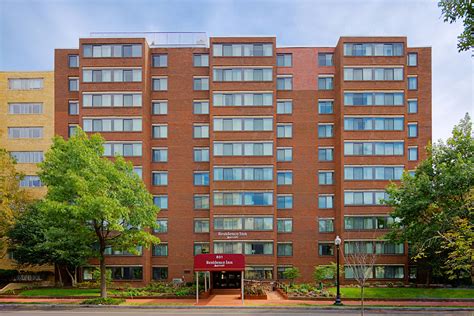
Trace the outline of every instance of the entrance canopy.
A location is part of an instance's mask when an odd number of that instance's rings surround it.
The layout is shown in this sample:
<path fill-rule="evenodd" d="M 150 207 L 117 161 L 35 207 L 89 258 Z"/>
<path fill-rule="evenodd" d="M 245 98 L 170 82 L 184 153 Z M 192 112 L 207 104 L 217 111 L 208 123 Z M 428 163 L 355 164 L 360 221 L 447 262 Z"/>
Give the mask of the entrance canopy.
<path fill-rule="evenodd" d="M 199 254 L 194 256 L 194 271 L 245 271 L 245 256 L 242 254 Z"/>

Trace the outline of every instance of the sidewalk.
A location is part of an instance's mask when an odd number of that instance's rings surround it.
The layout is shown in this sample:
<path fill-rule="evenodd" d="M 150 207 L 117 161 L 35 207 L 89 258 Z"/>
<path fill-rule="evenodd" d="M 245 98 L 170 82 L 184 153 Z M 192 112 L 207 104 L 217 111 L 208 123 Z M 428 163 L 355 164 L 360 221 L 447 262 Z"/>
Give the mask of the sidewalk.
<path fill-rule="evenodd" d="M 296 300 L 287 300 L 283 298 L 276 292 L 269 292 L 267 300 L 245 300 L 244 306 L 260 306 L 264 307 L 273 306 L 291 306 L 295 307 L 300 306 L 332 306 L 333 301 Z M 379 301 L 369 300 L 364 302 L 366 306 L 415 307 L 413 306 L 430 307 L 454 307 L 458 306 L 474 308 L 474 302 L 456 301 L 405 301 L 401 300 L 389 301 Z M 136 298 L 132 299 L 126 299 L 126 305 L 135 305 L 140 306 L 149 305 L 172 306 L 192 306 L 196 305 L 196 301 L 192 299 L 145 299 Z M 212 295 L 208 298 L 199 300 L 198 306 L 227 307 L 235 307 L 242 306 L 242 302 L 238 295 L 230 295 L 220 294 L 218 295 Z M 38 298 L 0 298 L 0 304 L 5 303 L 13 304 L 14 303 L 33 303 L 66 304 L 77 304 L 85 299 L 80 299 Z M 361 305 L 359 301 L 352 300 L 342 301 L 345 306 L 356 306 Z"/>

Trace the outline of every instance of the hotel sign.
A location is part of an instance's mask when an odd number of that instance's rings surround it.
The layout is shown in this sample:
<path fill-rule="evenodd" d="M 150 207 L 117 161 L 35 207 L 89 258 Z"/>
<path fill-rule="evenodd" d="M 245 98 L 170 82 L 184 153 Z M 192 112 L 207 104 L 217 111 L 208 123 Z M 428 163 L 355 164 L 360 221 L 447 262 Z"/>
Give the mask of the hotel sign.
<path fill-rule="evenodd" d="M 241 254 L 199 254 L 194 256 L 194 271 L 243 271 L 245 268 L 245 256 Z"/>
<path fill-rule="evenodd" d="M 220 238 L 233 239 L 237 239 L 243 237 L 247 237 L 247 232 L 217 232 L 217 236 Z"/>

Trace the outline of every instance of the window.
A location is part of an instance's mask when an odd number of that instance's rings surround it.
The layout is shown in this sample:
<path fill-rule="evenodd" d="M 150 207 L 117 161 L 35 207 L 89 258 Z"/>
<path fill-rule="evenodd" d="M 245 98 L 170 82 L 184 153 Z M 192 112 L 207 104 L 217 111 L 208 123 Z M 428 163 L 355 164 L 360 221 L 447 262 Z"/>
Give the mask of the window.
<path fill-rule="evenodd" d="M 321 114 L 333 114 L 334 112 L 333 107 L 333 103 L 335 103 L 331 100 L 322 100 L 318 101 L 318 113 Z"/>
<path fill-rule="evenodd" d="M 290 147 L 288 148 L 284 148 L 280 147 L 282 148 L 277 148 L 277 161 L 279 162 L 292 161 L 292 148 Z"/>
<path fill-rule="evenodd" d="M 43 127 L 8 127 L 8 138 L 11 139 L 34 139 L 43 138 Z"/>
<path fill-rule="evenodd" d="M 273 93 L 253 93 L 213 93 L 213 106 L 273 106 Z"/>
<path fill-rule="evenodd" d="M 108 157 L 112 156 L 135 157 L 141 157 L 142 155 L 142 144 L 140 143 L 123 143 L 107 142 L 109 143 L 104 143 L 104 156 L 108 156 Z"/>
<path fill-rule="evenodd" d="M 273 205 L 273 192 L 247 192 L 249 191 L 241 192 L 221 192 L 215 191 L 213 195 L 214 195 L 214 205 L 217 206 L 269 206 Z"/>
<path fill-rule="evenodd" d="M 332 148 L 319 148 L 318 151 L 318 160 L 321 161 L 333 161 L 333 155 L 334 149 Z"/>
<path fill-rule="evenodd" d="M 293 197 L 292 195 L 288 195 L 278 194 L 277 197 L 277 209 L 292 209 L 293 207 Z"/>
<path fill-rule="evenodd" d="M 244 57 L 251 56 L 257 57 L 260 56 L 273 56 L 273 43 L 258 43 L 240 44 L 236 44 L 226 43 L 224 44 L 213 44 L 213 55 L 217 57 L 235 57 L 240 56 Z"/>
<path fill-rule="evenodd" d="M 106 268 L 111 272 L 112 280 L 142 280 L 143 278 L 143 268 L 141 267 L 130 267 L 126 266 L 128 267 L 114 267 Z"/>
<path fill-rule="evenodd" d="M 214 119 L 213 123 L 214 131 L 273 131 L 273 118 L 263 117 L 259 118 L 239 117 L 227 117 L 223 118 L 219 117 Z"/>
<path fill-rule="evenodd" d="M 152 128 L 153 138 L 158 139 L 163 139 L 168 137 L 168 126 L 165 124 L 161 125 L 153 125 Z"/>
<path fill-rule="evenodd" d="M 370 81 L 374 80 L 379 81 L 402 81 L 404 77 L 403 76 L 403 68 L 399 67 L 395 68 L 373 68 L 375 67 L 368 68 L 356 67 L 358 68 L 346 67 L 344 70 L 344 81 Z"/>
<path fill-rule="evenodd" d="M 373 241 L 363 241 L 357 240 L 359 241 L 346 241 L 344 244 L 344 253 L 347 254 L 357 254 L 355 253 L 373 254 L 374 252 L 374 245 Z"/>
<path fill-rule="evenodd" d="M 194 162 L 208 162 L 209 160 L 209 148 L 207 147 L 205 148 L 194 148 Z"/>
<path fill-rule="evenodd" d="M 334 200 L 334 195 L 319 195 L 318 198 L 318 205 L 319 209 L 331 209 L 333 208 Z"/>
<path fill-rule="evenodd" d="M 94 57 L 92 58 L 109 57 L 119 58 L 126 57 L 142 57 L 142 44 L 106 44 L 98 45 L 84 44 L 83 47 L 83 57 Z"/>
<path fill-rule="evenodd" d="M 142 72 L 141 68 L 135 69 L 122 69 L 114 68 L 112 69 L 83 69 L 83 82 L 142 82 Z"/>
<path fill-rule="evenodd" d="M 194 209 L 203 210 L 208 210 L 209 208 L 209 195 L 194 195 Z"/>
<path fill-rule="evenodd" d="M 292 171 L 277 171 L 277 185 L 291 185 L 293 182 L 293 175 Z"/>
<path fill-rule="evenodd" d="M 344 43 L 344 56 L 403 56 L 403 43 Z"/>
<path fill-rule="evenodd" d="M 292 100 L 277 100 L 277 114 L 292 114 Z"/>
<path fill-rule="evenodd" d="M 68 58 L 68 64 L 69 68 L 78 68 L 79 66 L 79 56 L 77 55 L 69 55 Z"/>
<path fill-rule="evenodd" d="M 347 180 L 400 180 L 402 176 L 404 168 L 403 166 L 345 166 L 344 171 L 344 179 Z"/>
<path fill-rule="evenodd" d="M 321 90 L 333 90 L 333 77 L 325 77 L 319 76 L 318 79 L 318 89 Z"/>
<path fill-rule="evenodd" d="M 364 275 L 368 278 L 372 279 L 373 277 L 373 269 L 369 267 L 363 266 L 345 266 L 344 269 L 344 278 L 347 279 L 353 279 L 358 275 Z M 356 269 L 355 271 L 353 270 Z"/>
<path fill-rule="evenodd" d="M 293 247 L 292 243 L 277 243 L 277 256 L 292 256 L 293 254 Z"/>
<path fill-rule="evenodd" d="M 403 92 L 365 92 L 361 93 L 351 92 L 344 92 L 344 105 L 347 106 L 404 106 L 404 96 Z"/>
<path fill-rule="evenodd" d="M 154 172 L 152 173 L 152 177 L 153 185 L 156 186 L 164 186 L 168 185 L 168 172 L 164 171 L 160 172 Z"/>
<path fill-rule="evenodd" d="M 209 233 L 209 219 L 195 219 L 194 222 L 194 233 Z"/>
<path fill-rule="evenodd" d="M 43 161 L 44 159 L 44 153 L 41 151 L 12 151 L 14 152 L 10 152 L 10 156 L 19 164 L 26 163 L 39 163 Z"/>
<path fill-rule="evenodd" d="M 269 181 L 273 180 L 273 167 L 214 167 L 214 181 Z"/>
<path fill-rule="evenodd" d="M 364 230 L 385 229 L 389 229 L 396 219 L 392 217 L 388 216 L 375 216 L 377 217 L 369 216 L 344 216 L 344 222 L 345 230 Z"/>
<path fill-rule="evenodd" d="M 256 266 L 258 267 L 247 266 L 245 270 L 244 277 L 245 279 L 254 280 L 273 280 L 273 268 L 272 266 L 268 267 Z"/>
<path fill-rule="evenodd" d="M 43 112 L 43 104 L 41 103 L 10 103 L 8 104 L 9 108 L 9 114 L 42 114 Z"/>
<path fill-rule="evenodd" d="M 203 254 L 209 254 L 210 252 L 210 244 L 207 242 L 195 242 L 194 245 L 194 255 Z"/>
<path fill-rule="evenodd" d="M 153 91 L 167 91 L 168 89 L 168 78 L 166 77 L 163 77 L 159 78 L 152 78 L 152 83 Z"/>
<path fill-rule="evenodd" d="M 193 78 L 193 84 L 194 90 L 209 90 L 209 78 L 207 77 L 197 77 Z"/>
<path fill-rule="evenodd" d="M 141 179 L 143 179 L 143 170 L 142 166 L 134 166 L 133 169 L 133 173 L 134 173 Z"/>
<path fill-rule="evenodd" d="M 383 200 L 388 199 L 388 194 L 384 191 L 344 191 L 344 205 L 348 206 L 357 205 L 384 205 Z"/>
<path fill-rule="evenodd" d="M 344 143 L 344 156 L 351 156 L 353 155 L 358 156 L 370 156 L 374 155 L 379 156 L 399 156 L 403 155 L 404 141 L 392 142 L 354 142 L 348 141 Z"/>
<path fill-rule="evenodd" d="M 376 130 L 383 131 L 381 130 L 390 131 L 395 130 L 399 131 L 403 130 L 404 122 L 404 117 L 363 117 L 357 116 L 359 117 L 344 117 L 344 130 L 348 131 L 355 130 Z"/>
<path fill-rule="evenodd" d="M 194 54 L 193 57 L 193 63 L 194 67 L 208 67 L 209 65 L 209 55 L 207 54 Z"/>
<path fill-rule="evenodd" d="M 153 245 L 152 250 L 152 255 L 154 256 L 163 257 L 167 257 L 168 255 L 168 244 L 166 243 L 159 243 L 161 244 Z"/>
<path fill-rule="evenodd" d="M 224 142 L 214 142 L 214 156 L 273 156 L 273 142 L 240 142 L 236 143 Z"/>
<path fill-rule="evenodd" d="M 85 132 L 131 132 L 131 131 L 135 132 L 142 131 L 142 118 L 95 118 L 83 118 L 83 128 Z"/>
<path fill-rule="evenodd" d="M 408 113 L 417 113 L 418 111 L 418 102 L 415 98 L 415 100 L 408 100 Z"/>
<path fill-rule="evenodd" d="M 41 187 L 42 185 L 42 183 L 39 177 L 40 176 L 29 175 L 25 175 L 20 181 L 19 186 L 22 188 L 26 188 Z"/>
<path fill-rule="evenodd" d="M 318 56 L 318 65 L 321 66 L 333 66 L 333 54 L 331 53 L 319 53 Z"/>
<path fill-rule="evenodd" d="M 153 267 L 152 270 L 152 279 L 156 281 L 168 280 L 168 267 Z"/>
<path fill-rule="evenodd" d="M 139 253 L 137 254 L 127 251 L 128 250 L 115 249 L 109 246 L 105 248 L 105 250 L 104 254 L 110 256 L 142 256 L 143 252 L 143 250 L 141 246 L 137 246 L 135 250 Z"/>
<path fill-rule="evenodd" d="M 69 101 L 68 103 L 68 107 L 69 115 L 78 115 L 79 113 L 79 105 L 78 101 Z"/>
<path fill-rule="evenodd" d="M 231 230 L 260 231 L 273 231 L 273 218 L 271 217 L 223 217 L 214 217 L 214 230 L 227 231 Z"/>
<path fill-rule="evenodd" d="M 166 195 L 158 195 L 153 197 L 153 201 L 156 206 L 160 208 L 160 210 L 164 210 L 168 209 L 168 196 Z"/>
<path fill-rule="evenodd" d="M 155 115 L 164 115 L 168 114 L 168 102 L 166 101 L 153 101 L 152 104 L 152 114 Z"/>
<path fill-rule="evenodd" d="M 319 245 L 319 256 L 333 256 L 334 254 L 334 243 L 325 243 L 319 242 L 318 247 Z"/>
<path fill-rule="evenodd" d="M 404 253 L 404 244 L 402 243 L 393 243 L 386 241 L 377 241 L 379 242 L 375 242 L 375 250 L 376 254 L 387 255 L 394 255 L 399 254 L 403 255 Z"/>
<path fill-rule="evenodd" d="M 78 126 L 74 124 L 75 125 L 71 124 L 68 127 L 68 136 L 71 137 L 76 135 Z"/>
<path fill-rule="evenodd" d="M 166 54 L 153 54 L 152 57 L 152 66 L 155 67 L 167 67 L 168 65 L 168 55 Z"/>
<path fill-rule="evenodd" d="M 418 89 L 417 78 L 418 77 L 408 77 L 408 90 L 416 90 Z"/>
<path fill-rule="evenodd" d="M 319 171 L 318 176 L 318 181 L 319 185 L 330 185 L 334 184 L 334 171 Z"/>
<path fill-rule="evenodd" d="M 9 78 L 8 81 L 10 90 L 36 90 L 43 89 L 44 82 L 43 78 Z"/>
<path fill-rule="evenodd" d="M 273 81 L 273 73 L 272 68 L 213 68 L 213 81 L 218 82 L 227 82 L 250 81 Z"/>
<path fill-rule="evenodd" d="M 411 161 L 417 161 L 418 159 L 418 148 L 416 147 L 409 147 L 408 150 L 408 160 Z"/>
<path fill-rule="evenodd" d="M 321 138 L 330 138 L 334 136 L 333 133 L 334 125 L 332 124 L 318 124 L 318 137 Z"/>
<path fill-rule="evenodd" d="M 280 233 L 290 233 L 292 232 L 293 220 L 291 219 L 277 219 L 277 232 Z"/>
<path fill-rule="evenodd" d="M 282 67 L 291 67 L 292 65 L 292 54 L 277 54 L 277 66 Z"/>
<path fill-rule="evenodd" d="M 68 82 L 69 91 L 79 91 L 79 79 L 77 78 L 70 78 L 69 77 Z"/>
<path fill-rule="evenodd" d="M 375 266 L 375 278 L 378 279 L 403 279 L 404 277 L 404 266 L 397 266 L 388 265 L 384 266 Z"/>
<path fill-rule="evenodd" d="M 407 56 L 407 65 L 410 66 L 417 66 L 417 60 L 418 54 L 416 53 L 408 53 Z"/>
<path fill-rule="evenodd" d="M 291 138 L 292 136 L 292 124 L 290 123 L 286 124 L 277 124 L 277 137 L 280 138 Z"/>
<path fill-rule="evenodd" d="M 209 138 L 209 124 L 201 124 L 203 125 L 194 124 L 193 127 L 193 137 L 196 138 Z"/>
<path fill-rule="evenodd" d="M 209 101 L 194 101 L 193 104 L 193 113 L 196 114 L 209 114 Z"/>
<path fill-rule="evenodd" d="M 168 160 L 168 149 L 166 148 L 153 148 L 152 151 L 152 161 L 155 162 L 167 162 Z"/>
<path fill-rule="evenodd" d="M 277 280 L 284 280 L 286 279 L 285 275 L 285 271 L 286 271 L 292 268 L 291 266 L 278 266 L 277 269 Z"/>
<path fill-rule="evenodd" d="M 318 228 L 320 233 L 325 233 L 334 232 L 334 219 L 330 218 L 331 219 L 324 218 L 322 218 L 318 220 Z"/>
<path fill-rule="evenodd" d="M 408 137 L 413 138 L 418 136 L 418 124 L 416 123 L 408 123 Z"/>
<path fill-rule="evenodd" d="M 105 94 L 101 94 L 93 93 L 95 94 L 83 93 L 83 99 L 82 106 L 85 107 L 142 107 L 142 93 L 121 93 Z"/>
<path fill-rule="evenodd" d="M 209 172 L 194 172 L 194 185 L 201 186 L 208 186 L 209 184 Z"/>
<path fill-rule="evenodd" d="M 293 85 L 292 76 L 288 76 L 284 77 L 278 76 L 277 79 L 277 90 L 291 90 L 293 89 Z"/>

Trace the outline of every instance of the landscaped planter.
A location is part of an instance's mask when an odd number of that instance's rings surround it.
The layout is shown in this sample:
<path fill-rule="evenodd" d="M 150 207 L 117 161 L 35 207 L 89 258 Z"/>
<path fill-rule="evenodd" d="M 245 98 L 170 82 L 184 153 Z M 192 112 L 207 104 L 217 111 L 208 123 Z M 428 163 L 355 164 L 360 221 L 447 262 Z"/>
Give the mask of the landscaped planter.
<path fill-rule="evenodd" d="M 281 289 L 280 288 L 276 288 L 276 290 L 284 299 L 288 299 L 288 295 Z"/>

